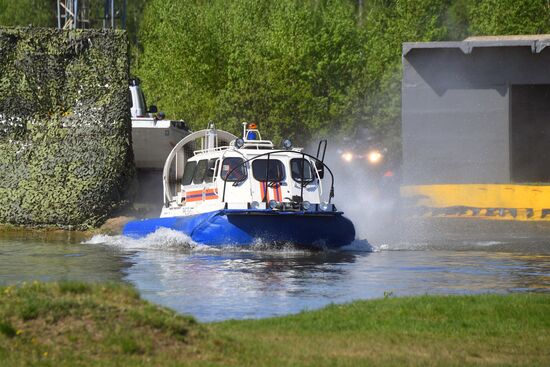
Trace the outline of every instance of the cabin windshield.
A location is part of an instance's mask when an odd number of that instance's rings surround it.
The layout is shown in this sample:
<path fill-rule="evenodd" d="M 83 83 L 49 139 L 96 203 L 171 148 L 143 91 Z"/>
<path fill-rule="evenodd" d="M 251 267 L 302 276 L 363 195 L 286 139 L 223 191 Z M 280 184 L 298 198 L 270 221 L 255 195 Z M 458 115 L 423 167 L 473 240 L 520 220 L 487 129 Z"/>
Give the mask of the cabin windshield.
<path fill-rule="evenodd" d="M 309 161 L 301 158 L 295 158 L 290 160 L 291 168 L 291 174 L 293 179 L 297 182 L 312 182 L 314 179 L 314 172 L 312 167 Z M 303 169 L 303 178 L 302 175 L 302 167 Z"/>
<path fill-rule="evenodd" d="M 197 163 L 196 161 L 188 161 L 185 166 L 184 170 L 184 174 L 182 180 L 182 185 L 189 185 L 193 182 L 192 181 Z"/>
<path fill-rule="evenodd" d="M 208 160 L 204 159 L 199 161 L 195 169 L 195 171 L 193 177 L 193 183 L 195 184 L 199 184 L 203 183 L 205 175 L 207 170 Z"/>
<path fill-rule="evenodd" d="M 215 158 L 213 158 L 209 160 L 204 178 L 204 182 L 209 183 L 213 182 L 213 180 L 215 173 L 214 171 L 216 162 L 219 159 Z"/>
<path fill-rule="evenodd" d="M 237 157 L 228 157 L 223 160 L 222 165 L 221 178 L 226 181 L 231 182 L 244 181 L 247 177 L 247 170 L 245 164 L 242 164 L 244 159 Z M 229 172 L 231 174 L 227 177 Z"/>
<path fill-rule="evenodd" d="M 269 159 L 269 172 L 267 172 L 268 166 L 268 159 L 258 159 L 253 161 L 252 162 L 252 169 L 254 178 L 259 181 L 279 182 L 284 180 L 285 176 L 285 172 L 284 165 L 280 160 L 274 159 Z"/>

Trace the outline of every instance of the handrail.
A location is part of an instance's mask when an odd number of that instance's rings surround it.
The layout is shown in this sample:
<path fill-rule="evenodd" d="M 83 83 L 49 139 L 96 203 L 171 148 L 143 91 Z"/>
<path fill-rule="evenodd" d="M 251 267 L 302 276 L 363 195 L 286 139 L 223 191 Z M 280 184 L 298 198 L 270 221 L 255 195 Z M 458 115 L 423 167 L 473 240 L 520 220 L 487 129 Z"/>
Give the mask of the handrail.
<path fill-rule="evenodd" d="M 334 195 L 334 176 L 332 172 L 328 166 L 324 162 L 317 158 L 309 154 L 292 150 L 279 150 L 261 154 L 250 158 L 244 161 L 237 165 L 226 174 L 226 179 L 221 178 L 224 182 L 224 185 L 222 197 L 222 202 L 225 202 L 225 195 L 227 182 L 227 178 L 238 168 L 255 159 L 268 155 L 268 159 L 270 154 L 285 153 L 291 153 L 301 155 L 303 160 L 306 156 L 314 160 L 319 162 L 327 169 L 331 176 L 331 186 L 329 194 L 329 198 L 328 202 L 330 203 L 332 198 Z M 301 195 L 301 199 L 303 202 L 303 186 L 302 184 Z M 266 175 L 266 189 L 267 187 L 267 180 L 269 177 L 268 172 Z M 304 172 L 302 172 L 302 180 L 303 178 Z M 304 161 L 301 165 L 305 166 Z M 266 193 L 264 197 L 268 197 Z"/>
<path fill-rule="evenodd" d="M 214 185 L 216 196 L 218 196 L 218 192 L 217 177 L 217 171 L 219 167 L 221 164 L 221 160 L 218 158 L 215 163 L 213 169 L 214 170 L 213 174 L 213 178 L 212 182 Z"/>
<path fill-rule="evenodd" d="M 194 150 L 193 153 L 195 155 L 203 153 L 214 152 L 225 150 L 226 150 L 232 147 L 229 146 L 219 146 L 219 147 L 203 149 L 198 150 Z"/>
<path fill-rule="evenodd" d="M 300 197 L 302 203 L 303 201 L 303 197 L 304 183 L 304 179 L 305 161 L 305 157 L 303 151 L 302 154 L 301 169 L 301 173 L 300 192 Z"/>
<path fill-rule="evenodd" d="M 264 190 L 264 199 L 261 201 L 266 201 L 264 202 L 268 203 L 267 197 L 269 178 L 269 173 L 270 157 L 271 153 L 268 153 L 267 155 L 266 174 L 265 179 L 266 177 L 266 182 Z"/>
<path fill-rule="evenodd" d="M 324 162 L 324 159 L 328 142 L 327 141 L 326 139 L 322 139 L 324 140 L 320 140 L 318 146 L 316 157 L 319 158 L 319 154 L 321 150 L 321 146 L 323 146 L 322 155 L 321 161 Z"/>

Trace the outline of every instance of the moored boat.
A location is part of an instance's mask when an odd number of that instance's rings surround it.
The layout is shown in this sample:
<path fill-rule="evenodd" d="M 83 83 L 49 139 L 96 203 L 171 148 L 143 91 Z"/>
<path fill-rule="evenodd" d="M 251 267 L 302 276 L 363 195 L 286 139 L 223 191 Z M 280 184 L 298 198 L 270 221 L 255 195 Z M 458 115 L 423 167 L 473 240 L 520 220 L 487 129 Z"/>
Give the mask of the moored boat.
<path fill-rule="evenodd" d="M 256 125 L 244 123 L 242 139 L 228 132 L 216 129 L 213 124 L 207 129 L 188 135 L 173 148 L 165 162 L 163 173 L 164 205 L 160 217 L 129 222 L 123 229 L 123 234 L 132 237 L 144 237 L 161 228 L 167 228 L 184 233 L 196 242 L 212 246 L 236 245 L 245 246 L 259 243 L 270 244 L 290 244 L 311 248 L 336 248 L 347 245 L 354 240 L 355 230 L 353 225 L 331 201 L 334 196 L 334 175 L 324 161 L 326 141 L 320 141 L 316 156 L 306 154 L 302 148 L 294 148 L 287 139 L 279 150 L 271 141 L 262 140 Z"/>

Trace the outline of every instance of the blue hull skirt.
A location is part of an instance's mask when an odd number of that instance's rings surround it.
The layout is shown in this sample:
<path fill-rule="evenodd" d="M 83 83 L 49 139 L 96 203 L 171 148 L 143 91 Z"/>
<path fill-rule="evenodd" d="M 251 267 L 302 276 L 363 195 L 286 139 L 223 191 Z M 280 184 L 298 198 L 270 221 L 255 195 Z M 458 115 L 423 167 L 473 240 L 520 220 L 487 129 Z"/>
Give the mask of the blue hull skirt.
<path fill-rule="evenodd" d="M 134 238 L 142 238 L 161 228 L 166 228 L 181 232 L 187 235 L 195 242 L 211 246 L 249 246 L 260 242 L 264 244 L 292 244 L 297 246 L 313 248 L 338 248 L 349 244 L 355 239 L 355 230 L 352 222 L 343 216 L 343 212 L 291 212 L 267 210 L 235 209 L 227 209 L 189 216 L 154 218 L 128 222 L 123 230 L 123 235 Z"/>

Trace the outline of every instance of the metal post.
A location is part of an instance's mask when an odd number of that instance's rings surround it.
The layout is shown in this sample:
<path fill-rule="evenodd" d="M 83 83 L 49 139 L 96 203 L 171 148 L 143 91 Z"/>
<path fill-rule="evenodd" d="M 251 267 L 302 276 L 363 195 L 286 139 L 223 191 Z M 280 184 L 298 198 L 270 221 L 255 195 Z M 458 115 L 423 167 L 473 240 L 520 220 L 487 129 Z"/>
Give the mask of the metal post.
<path fill-rule="evenodd" d="M 114 4 L 114 0 L 112 0 L 110 1 L 111 19 L 111 29 L 114 29 L 115 27 L 115 21 Z"/>
<path fill-rule="evenodd" d="M 302 153 L 301 171 L 301 180 L 300 184 L 301 188 L 301 196 L 300 194 L 301 199 L 301 203 L 303 203 L 303 197 L 304 181 L 304 177 L 305 159 L 305 155 L 303 154 Z M 303 210 L 303 207 L 302 208 Z"/>
<path fill-rule="evenodd" d="M 73 3 L 73 29 L 77 29 L 78 27 L 78 10 L 79 12 L 78 5 L 78 0 L 74 0 Z"/>
<path fill-rule="evenodd" d="M 267 204 L 268 203 L 267 196 L 269 180 L 269 168 L 270 158 L 270 154 L 267 154 L 267 158 L 266 173 L 266 180 L 264 192 L 264 200 Z"/>
<path fill-rule="evenodd" d="M 61 16 L 60 1 L 62 0 L 57 0 L 57 17 L 58 29 L 61 29 Z"/>
<path fill-rule="evenodd" d="M 123 0 L 123 5 L 122 3 L 123 10 L 122 8 L 121 23 L 121 27 L 122 29 L 126 29 L 126 17 L 127 5 L 127 1 L 125 0 Z"/>
<path fill-rule="evenodd" d="M 108 15 L 108 1 L 110 0 L 104 0 L 104 5 L 103 22 L 103 29 L 107 28 L 106 27 L 106 22 Z"/>

